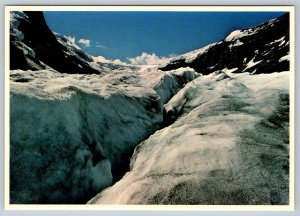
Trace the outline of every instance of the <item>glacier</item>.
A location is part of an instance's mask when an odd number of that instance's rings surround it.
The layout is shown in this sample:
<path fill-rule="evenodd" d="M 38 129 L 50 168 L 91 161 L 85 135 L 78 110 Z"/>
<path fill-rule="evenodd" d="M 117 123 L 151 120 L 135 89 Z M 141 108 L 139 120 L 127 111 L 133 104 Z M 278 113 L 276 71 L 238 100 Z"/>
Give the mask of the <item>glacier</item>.
<path fill-rule="evenodd" d="M 193 69 L 187 68 L 164 73 L 154 69 L 147 72 L 118 72 L 102 75 L 80 75 L 59 73 L 53 70 L 28 71 L 12 70 L 10 74 L 10 138 L 11 194 L 10 198 L 13 203 L 83 203 L 95 193 L 110 185 L 121 177 L 122 173 L 128 169 L 129 159 L 135 146 L 163 125 L 163 105 L 186 83 L 199 76 Z"/>
<path fill-rule="evenodd" d="M 209 75 L 200 77 L 190 82 L 165 105 L 166 115 L 176 120 L 173 124 L 156 132 L 136 147 L 130 163 L 131 169 L 122 179 L 111 187 L 101 192 L 87 203 L 92 204 L 172 204 L 243 205 L 256 205 L 287 204 L 289 199 L 289 176 L 289 72 L 256 75 L 240 74 L 230 76 L 223 72 L 216 72 Z"/>
<path fill-rule="evenodd" d="M 17 11 L 11 13 L 10 20 L 10 117 L 10 171 L 10 204 L 158 204 L 285 205 L 289 203 L 289 148 L 290 80 L 289 25 L 288 14 L 249 29 L 236 30 L 220 41 L 179 56 L 164 58 L 150 65 L 132 65 L 116 60 L 109 60 L 102 56 L 95 57 L 84 52 L 74 42 L 74 38 L 50 31 L 41 12 L 25 12 Z M 152 53 L 151 58 L 155 61 L 159 58 Z M 150 54 L 143 53 L 144 57 Z"/>

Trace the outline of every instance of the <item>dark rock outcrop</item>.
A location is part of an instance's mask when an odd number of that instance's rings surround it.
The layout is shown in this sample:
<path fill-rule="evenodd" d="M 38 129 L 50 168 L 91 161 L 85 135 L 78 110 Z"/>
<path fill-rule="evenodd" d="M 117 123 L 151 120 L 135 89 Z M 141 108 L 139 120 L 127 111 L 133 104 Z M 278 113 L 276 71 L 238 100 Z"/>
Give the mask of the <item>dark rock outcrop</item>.
<path fill-rule="evenodd" d="M 67 47 L 59 43 L 56 37 L 47 25 L 42 12 L 38 11 L 27 11 L 23 12 L 12 12 L 17 18 L 17 25 L 11 25 L 10 32 L 11 37 L 10 48 L 10 70 L 18 69 L 27 70 L 38 70 L 46 68 L 46 65 L 62 73 L 83 74 L 101 73 L 96 69 L 91 67 L 88 63 L 92 61 L 91 57 L 78 49 L 73 49 L 73 53 L 69 52 Z M 18 32 L 18 35 L 13 33 Z M 27 51 L 31 51 L 31 53 Z"/>
<path fill-rule="evenodd" d="M 266 73 L 285 71 L 289 70 L 289 60 L 281 57 L 289 55 L 289 14 L 287 13 L 278 18 L 264 23 L 249 29 L 237 30 L 228 35 L 226 38 L 213 45 L 203 53 L 199 53 L 195 59 L 189 60 L 183 55 L 174 59 L 168 64 L 160 69 L 164 71 L 170 70 L 182 67 L 190 67 L 203 74 L 208 74 L 214 71 L 225 69 L 225 68 L 229 69 L 238 68 L 233 72 L 241 72 Z"/>

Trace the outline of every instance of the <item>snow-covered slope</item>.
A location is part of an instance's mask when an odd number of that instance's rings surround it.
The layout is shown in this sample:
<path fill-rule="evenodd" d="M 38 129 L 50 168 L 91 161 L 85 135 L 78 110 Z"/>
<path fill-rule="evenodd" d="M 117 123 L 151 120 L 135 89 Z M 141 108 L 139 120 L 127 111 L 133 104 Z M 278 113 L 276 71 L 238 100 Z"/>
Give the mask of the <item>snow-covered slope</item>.
<path fill-rule="evenodd" d="M 285 56 L 289 56 L 289 14 L 287 13 L 282 16 L 259 25 L 248 29 L 236 30 L 232 32 L 222 40 L 191 52 L 174 58 L 165 66 L 160 68 L 163 70 L 169 70 L 181 67 L 190 67 L 203 74 L 208 74 L 218 70 L 231 69 L 236 68 L 236 72 L 266 73 L 285 71 L 289 70 L 289 58 L 282 58 Z"/>
<path fill-rule="evenodd" d="M 216 43 L 211 43 L 213 44 L 210 44 L 199 49 L 197 49 L 179 56 L 173 58 L 171 61 L 172 62 L 180 60 L 182 60 L 187 63 L 190 63 L 194 61 L 199 55 L 203 55 L 204 53 L 208 52 L 210 48 L 216 45 Z"/>
<path fill-rule="evenodd" d="M 89 201 L 89 204 L 268 204 L 288 204 L 289 162 L 289 89 L 289 72 L 278 73 L 257 75 L 242 74 L 231 78 L 223 73 L 214 73 L 210 75 L 200 77 L 189 83 L 165 105 L 166 114 L 169 118 L 176 119 L 175 123 L 157 132 L 137 146 L 131 161 L 131 170 L 116 184 L 100 193 L 96 197 Z"/>
<path fill-rule="evenodd" d="M 154 70 L 142 73 L 129 71 L 102 75 L 82 75 L 64 74 L 49 70 L 30 71 L 14 70 L 10 72 L 10 166 L 10 177 L 11 185 L 10 198 L 12 203 L 81 203 L 85 202 L 98 192 L 120 178 L 129 167 L 129 160 L 134 147 L 163 125 L 163 105 L 186 83 L 198 76 L 191 68 L 165 73 Z"/>

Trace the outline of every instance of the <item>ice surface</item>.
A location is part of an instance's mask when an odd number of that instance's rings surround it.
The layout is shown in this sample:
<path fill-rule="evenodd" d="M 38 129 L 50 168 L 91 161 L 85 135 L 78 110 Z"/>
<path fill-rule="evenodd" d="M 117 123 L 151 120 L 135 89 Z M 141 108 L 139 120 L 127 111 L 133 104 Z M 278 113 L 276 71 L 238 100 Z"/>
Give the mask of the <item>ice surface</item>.
<path fill-rule="evenodd" d="M 134 147 L 156 130 L 160 128 L 163 121 L 163 105 L 168 100 L 187 83 L 198 76 L 191 68 L 165 73 L 153 69 L 146 72 L 129 71 L 116 73 L 112 71 L 111 73 L 99 75 L 86 75 L 64 74 L 49 70 L 31 71 L 13 70 L 10 75 L 10 96 L 11 178 L 11 203 L 80 203 L 85 202 L 94 195 L 111 184 L 114 178 L 113 173 L 122 166 L 126 167 L 124 160 Z"/>
<path fill-rule="evenodd" d="M 288 137 L 288 120 L 289 104 L 288 100 L 289 88 L 289 72 L 268 74 L 252 75 L 245 73 L 231 77 L 221 72 L 216 72 L 209 75 L 200 77 L 189 83 L 180 91 L 165 105 L 166 115 L 175 117 L 175 123 L 155 133 L 136 147 L 135 152 L 131 160 L 131 170 L 116 184 L 100 193 L 88 202 L 90 204 L 226 204 L 288 204 L 288 160 L 289 156 Z"/>
<path fill-rule="evenodd" d="M 242 38 L 246 36 L 249 36 L 255 34 L 259 29 L 260 28 L 254 29 L 249 28 L 251 29 L 240 30 L 236 30 L 230 33 L 225 39 L 225 41 L 229 42 L 232 41 L 237 41 Z"/>
<path fill-rule="evenodd" d="M 279 22 L 278 21 L 277 19 L 273 19 L 266 23 L 262 24 L 252 28 L 240 30 L 236 30 L 230 33 L 225 39 L 225 41 L 229 42 L 232 41 L 236 41 L 246 36 L 249 36 L 258 33 L 261 29 L 271 27 L 273 26 L 275 22 Z"/>
<path fill-rule="evenodd" d="M 279 47 L 284 45 L 286 42 L 285 40 L 282 40 L 280 44 L 278 45 Z"/>
<path fill-rule="evenodd" d="M 272 45 L 276 43 L 280 43 L 278 42 L 282 43 L 280 42 L 284 41 L 285 37 L 281 37 L 280 39 L 276 40 L 275 40 L 267 45 Z"/>
<path fill-rule="evenodd" d="M 10 35 L 13 39 L 15 36 L 15 39 L 19 41 L 19 48 L 23 51 L 24 55 L 29 56 L 32 58 L 35 58 L 35 51 L 22 42 L 24 38 L 24 36 L 23 32 L 18 29 L 21 22 L 25 20 L 25 22 L 27 21 L 28 23 L 28 17 L 24 12 L 20 11 L 15 11 L 10 13 Z"/>
<path fill-rule="evenodd" d="M 289 54 L 285 56 L 284 56 L 279 59 L 279 62 L 285 61 L 285 60 L 289 61 L 290 59 L 290 55 Z"/>
<path fill-rule="evenodd" d="M 248 69 L 251 68 L 256 65 L 258 64 L 263 60 L 261 60 L 254 62 L 254 58 L 252 59 L 248 62 L 246 68 L 242 71 L 247 72 Z"/>
<path fill-rule="evenodd" d="M 248 34 L 242 33 L 244 32 L 240 30 L 236 30 L 232 32 L 226 37 L 225 41 L 232 41 L 238 39 L 247 35 Z"/>
<path fill-rule="evenodd" d="M 185 59 L 186 64 L 187 63 L 191 62 L 199 55 L 203 54 L 209 50 L 209 48 L 210 48 L 217 44 L 218 43 L 214 43 L 210 44 L 199 49 L 197 49 L 193 51 L 187 53 L 183 55 L 178 56 L 172 59 L 172 61 L 180 59 Z"/>
<path fill-rule="evenodd" d="M 28 17 L 27 16 L 24 12 L 20 11 L 15 11 L 10 13 L 10 31 L 12 36 L 18 38 L 21 42 L 24 38 L 24 36 L 22 32 L 18 30 L 18 28 L 20 24 L 21 20 L 27 20 Z"/>

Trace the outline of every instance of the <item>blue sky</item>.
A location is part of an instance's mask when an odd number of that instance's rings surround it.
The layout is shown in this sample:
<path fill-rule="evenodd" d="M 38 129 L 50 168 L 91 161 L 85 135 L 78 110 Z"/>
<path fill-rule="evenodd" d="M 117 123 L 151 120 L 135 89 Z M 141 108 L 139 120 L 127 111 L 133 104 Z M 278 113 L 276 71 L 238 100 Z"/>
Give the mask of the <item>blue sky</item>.
<path fill-rule="evenodd" d="M 161 56 L 168 56 L 174 54 L 182 54 L 202 47 L 208 44 L 222 39 L 233 30 L 251 27 L 273 18 L 280 16 L 284 12 L 44 12 L 45 18 L 50 28 L 54 31 L 67 36 L 75 37 L 75 42 L 86 52 L 94 56 L 103 56 L 108 59 L 120 59 L 127 62 L 129 58 L 139 56 L 144 52 Z"/>

